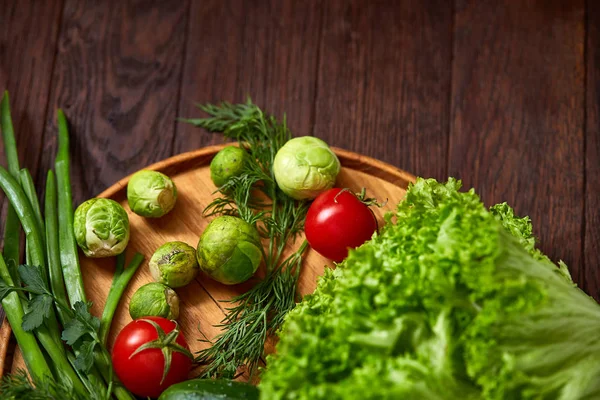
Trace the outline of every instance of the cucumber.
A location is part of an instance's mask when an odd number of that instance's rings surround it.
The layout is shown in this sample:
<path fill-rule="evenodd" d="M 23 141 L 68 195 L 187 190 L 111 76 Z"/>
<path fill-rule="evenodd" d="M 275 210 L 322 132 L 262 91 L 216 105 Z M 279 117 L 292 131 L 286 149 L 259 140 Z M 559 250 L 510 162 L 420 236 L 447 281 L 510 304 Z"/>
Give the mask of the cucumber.
<path fill-rule="evenodd" d="M 259 400 L 259 392 L 258 388 L 250 384 L 224 379 L 212 380 L 214 379 L 193 379 L 169 386 L 160 396 L 158 400 Z"/>

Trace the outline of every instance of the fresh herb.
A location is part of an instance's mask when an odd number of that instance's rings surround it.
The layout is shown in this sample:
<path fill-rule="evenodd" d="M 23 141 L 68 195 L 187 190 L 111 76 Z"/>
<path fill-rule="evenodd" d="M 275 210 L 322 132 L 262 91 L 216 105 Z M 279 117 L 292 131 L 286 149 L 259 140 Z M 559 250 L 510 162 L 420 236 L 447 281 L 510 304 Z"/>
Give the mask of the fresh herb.
<path fill-rule="evenodd" d="M 218 327 L 224 329 L 209 348 L 198 352 L 197 361 L 206 365 L 202 375 L 206 377 L 233 376 L 241 365 L 246 364 L 251 374 L 255 372 L 263 353 L 266 339 L 279 328 L 286 314 L 295 306 L 296 288 L 306 242 L 290 255 L 284 255 L 284 249 L 302 230 L 308 202 L 295 200 L 283 193 L 277 186 L 272 168 L 276 153 L 292 136 L 284 120 L 282 124 L 248 100 L 245 104 L 222 103 L 218 105 L 208 104 L 198 106 L 210 117 L 183 120 L 212 132 L 222 133 L 225 137 L 236 140 L 250 156 L 238 175 L 230 178 L 218 190 L 219 195 L 205 210 L 205 216 L 222 215 L 234 215 L 257 227 L 262 236 L 269 240 L 263 255 L 267 275 L 247 292 L 230 300 L 231 305 L 225 318 Z"/>
<path fill-rule="evenodd" d="M 102 383 L 90 378 L 90 386 L 95 388 L 84 396 L 79 394 L 73 390 L 73 386 L 63 381 L 49 380 L 41 384 L 38 384 L 34 387 L 29 380 L 27 374 L 24 370 L 20 370 L 15 373 L 5 375 L 0 382 L 0 393 L 3 399 L 17 400 L 21 399 L 34 400 L 106 400 L 108 395 L 106 389 L 102 387 Z"/>

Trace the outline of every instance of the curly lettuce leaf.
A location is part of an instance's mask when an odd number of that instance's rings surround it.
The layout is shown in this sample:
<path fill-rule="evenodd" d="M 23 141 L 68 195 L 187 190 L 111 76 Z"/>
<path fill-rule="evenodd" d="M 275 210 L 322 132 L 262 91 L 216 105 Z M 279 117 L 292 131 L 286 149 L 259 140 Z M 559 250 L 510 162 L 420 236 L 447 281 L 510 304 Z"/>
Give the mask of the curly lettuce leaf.
<path fill-rule="evenodd" d="M 334 271 L 329 271 L 321 278 L 314 294 L 306 297 L 288 316 L 281 332 L 276 354 L 269 356 L 261 382 L 261 397 L 265 399 L 378 399 L 407 398 L 430 399 L 591 399 L 600 397 L 600 341 L 597 334 L 600 330 L 600 306 L 573 285 L 563 264 L 560 269 L 536 249 L 529 218 L 518 218 L 507 204 L 499 204 L 488 211 L 473 190 L 460 192 L 460 181 L 451 178 L 445 185 L 431 179 L 420 179 L 408 189 L 405 200 L 398 205 L 395 224 L 388 223 L 381 234 L 355 251 Z"/>

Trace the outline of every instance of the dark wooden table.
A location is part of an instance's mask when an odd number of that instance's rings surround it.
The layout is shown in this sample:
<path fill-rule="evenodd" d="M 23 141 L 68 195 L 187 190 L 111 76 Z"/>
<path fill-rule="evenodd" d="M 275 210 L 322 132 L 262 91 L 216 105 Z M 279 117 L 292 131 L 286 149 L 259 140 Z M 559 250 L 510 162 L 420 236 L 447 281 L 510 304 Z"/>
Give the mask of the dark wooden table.
<path fill-rule="evenodd" d="M 462 179 L 466 188 L 475 187 L 487 205 L 507 200 L 520 215 L 531 215 L 542 250 L 555 260 L 564 259 L 580 287 L 597 298 L 600 285 L 600 2 L 579 0 L 496 0 L 328 1 L 266 0 L 91 1 L 69 0 L 60 1 L 0 0 L 0 89 L 9 89 L 22 164 L 32 170 L 40 188 L 54 157 L 56 143 L 55 110 L 63 107 L 72 125 L 73 183 L 76 203 L 92 197 L 122 177 L 168 156 L 217 143 L 222 139 L 176 121 L 177 116 L 191 117 L 200 115 L 193 102 L 242 101 L 248 94 L 260 106 L 280 117 L 284 112 L 295 135 L 316 135 L 337 146 L 383 160 L 416 175 L 441 179 L 453 176 Z"/>

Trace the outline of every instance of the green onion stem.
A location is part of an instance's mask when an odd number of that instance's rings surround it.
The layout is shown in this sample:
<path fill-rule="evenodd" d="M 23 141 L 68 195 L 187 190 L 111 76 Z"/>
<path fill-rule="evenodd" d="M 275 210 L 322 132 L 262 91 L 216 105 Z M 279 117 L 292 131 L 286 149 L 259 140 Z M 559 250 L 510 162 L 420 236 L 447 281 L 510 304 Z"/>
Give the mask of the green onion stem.
<path fill-rule="evenodd" d="M 42 276 L 47 278 L 47 271 L 45 271 L 44 252 L 42 245 L 41 235 L 38 229 L 38 225 L 28 199 L 17 181 L 10 174 L 5 168 L 0 167 L 0 186 L 14 208 L 18 216 L 26 236 L 28 251 L 32 264 L 38 266 L 43 269 Z M 79 393 L 83 394 L 87 393 L 84 386 L 71 366 L 66 356 L 65 350 L 63 346 L 57 344 L 54 337 L 46 325 L 41 325 L 36 331 L 36 336 L 56 366 L 58 370 L 62 372 L 65 378 L 71 380 L 74 390 Z"/>
<path fill-rule="evenodd" d="M 58 221 L 57 210 L 56 187 L 55 177 L 53 171 L 49 169 L 47 177 L 45 195 L 45 216 L 46 242 L 51 290 L 55 297 L 66 304 L 69 304 L 65 288 L 60 259 L 60 254 L 58 238 Z M 70 319 L 63 309 L 57 307 L 58 316 L 63 326 Z"/>
<path fill-rule="evenodd" d="M 124 260 L 124 255 L 117 256 L 117 265 L 116 270 L 111 287 L 109 291 L 101 319 L 100 326 L 100 339 L 102 344 L 106 345 L 108 335 L 114 314 L 121 298 L 130 281 L 143 261 L 144 257 L 141 253 L 136 253 L 126 269 L 123 270 Z"/>
<path fill-rule="evenodd" d="M 2 301 L 2 305 L 17 342 L 20 349 L 27 368 L 35 384 L 42 384 L 47 378 L 54 379 L 50 375 L 49 366 L 34 335 L 30 332 L 27 332 L 22 329 L 22 321 L 24 313 L 20 297 L 14 292 L 7 295 Z M 4 259 L 0 252 L 0 274 L 7 285 L 13 285 L 14 283 L 10 278 Z"/>
<path fill-rule="evenodd" d="M 60 258 L 63 271 L 65 285 L 71 306 L 79 301 L 87 303 L 83 281 L 80 270 L 79 261 L 73 227 L 73 222 L 74 218 L 70 177 L 69 137 L 66 118 L 62 110 L 58 110 L 57 114 L 58 128 L 58 149 L 55 164 L 57 190 L 58 208 L 58 220 L 59 236 Z"/>
<path fill-rule="evenodd" d="M 19 282 L 18 275 L 16 271 L 20 258 L 20 224 L 16 213 L 9 203 L 5 220 L 4 239 L 4 256 L 9 271 L 14 281 Z M 9 171 L 15 179 L 19 179 L 19 166 L 18 155 L 10 111 L 9 98 L 8 92 L 5 91 L 3 98 L 0 105 L 1 111 L 0 125 L 4 144 L 4 149 L 7 161 Z"/>
<path fill-rule="evenodd" d="M 29 200 L 36 218 L 38 224 L 38 228 L 40 232 L 45 232 L 45 226 L 42 215 L 39 201 L 37 195 L 34 182 L 30 173 L 26 168 L 20 170 L 19 175 L 21 185 L 26 195 Z M 42 234 L 42 242 L 45 243 L 45 238 Z"/>

